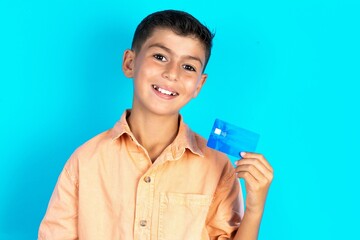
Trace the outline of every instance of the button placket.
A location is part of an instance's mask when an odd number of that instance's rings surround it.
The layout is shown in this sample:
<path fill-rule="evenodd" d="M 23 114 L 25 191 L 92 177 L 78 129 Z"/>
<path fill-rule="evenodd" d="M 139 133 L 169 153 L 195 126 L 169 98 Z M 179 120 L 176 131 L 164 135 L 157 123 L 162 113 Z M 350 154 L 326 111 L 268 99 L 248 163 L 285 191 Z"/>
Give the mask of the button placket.
<path fill-rule="evenodd" d="M 141 239 L 149 239 L 151 228 L 151 221 L 153 208 L 154 196 L 154 185 L 155 173 L 149 169 L 140 179 L 138 186 L 136 205 L 136 214 L 134 230 L 135 230 L 137 236 L 142 236 Z"/>

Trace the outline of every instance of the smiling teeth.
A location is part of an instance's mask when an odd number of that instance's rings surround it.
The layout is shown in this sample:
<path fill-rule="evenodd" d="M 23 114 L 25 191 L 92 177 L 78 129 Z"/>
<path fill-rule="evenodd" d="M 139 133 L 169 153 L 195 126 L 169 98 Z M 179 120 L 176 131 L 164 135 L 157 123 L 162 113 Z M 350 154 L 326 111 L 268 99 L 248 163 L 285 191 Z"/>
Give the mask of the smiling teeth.
<path fill-rule="evenodd" d="M 175 93 L 161 88 L 155 85 L 153 85 L 153 88 L 162 93 L 170 96 L 177 96 L 178 94 L 179 93 Z"/>

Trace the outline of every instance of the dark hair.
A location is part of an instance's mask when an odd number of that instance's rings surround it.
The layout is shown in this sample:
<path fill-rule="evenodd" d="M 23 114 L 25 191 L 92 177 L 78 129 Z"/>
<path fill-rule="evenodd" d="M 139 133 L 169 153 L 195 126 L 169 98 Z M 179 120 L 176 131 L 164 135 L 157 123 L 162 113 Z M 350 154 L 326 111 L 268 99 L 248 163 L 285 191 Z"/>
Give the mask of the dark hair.
<path fill-rule="evenodd" d="M 208 28 L 199 22 L 196 18 L 189 14 L 185 12 L 176 10 L 166 10 L 153 13 L 144 18 L 137 27 L 135 31 L 132 43 L 132 49 L 135 51 L 139 51 L 146 40 L 152 35 L 153 31 L 157 28 L 166 28 L 171 30 L 175 33 L 181 36 L 193 36 L 200 41 L 203 45 L 205 49 L 205 58 L 204 71 L 207 64 L 211 54 L 212 42 L 214 35 Z"/>

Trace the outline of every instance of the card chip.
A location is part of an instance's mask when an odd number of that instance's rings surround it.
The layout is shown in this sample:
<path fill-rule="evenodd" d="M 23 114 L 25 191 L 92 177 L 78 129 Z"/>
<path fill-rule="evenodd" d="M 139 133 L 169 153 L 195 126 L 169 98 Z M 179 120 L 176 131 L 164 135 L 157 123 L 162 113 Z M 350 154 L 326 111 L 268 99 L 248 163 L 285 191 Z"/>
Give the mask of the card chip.
<path fill-rule="evenodd" d="M 214 133 L 218 135 L 222 134 L 221 133 L 221 129 L 217 128 L 216 127 Z"/>

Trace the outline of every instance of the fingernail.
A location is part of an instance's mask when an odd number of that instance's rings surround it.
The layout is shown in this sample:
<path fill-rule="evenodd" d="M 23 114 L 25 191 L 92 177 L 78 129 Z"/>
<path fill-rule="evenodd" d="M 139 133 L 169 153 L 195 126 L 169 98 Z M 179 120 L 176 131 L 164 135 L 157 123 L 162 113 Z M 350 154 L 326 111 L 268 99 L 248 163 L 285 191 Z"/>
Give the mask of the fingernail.
<path fill-rule="evenodd" d="M 235 165 L 238 165 L 239 161 L 235 161 Z"/>
<path fill-rule="evenodd" d="M 243 158 L 246 154 L 245 152 L 241 152 L 240 154 Z"/>

